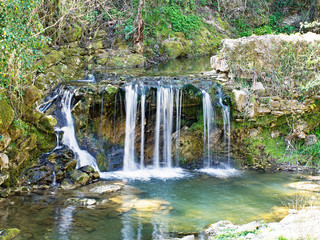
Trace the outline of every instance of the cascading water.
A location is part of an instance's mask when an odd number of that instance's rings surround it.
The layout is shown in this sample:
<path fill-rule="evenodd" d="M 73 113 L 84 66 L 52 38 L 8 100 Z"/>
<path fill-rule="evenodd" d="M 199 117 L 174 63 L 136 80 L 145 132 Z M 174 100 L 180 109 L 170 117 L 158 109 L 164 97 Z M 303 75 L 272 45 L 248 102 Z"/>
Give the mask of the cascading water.
<path fill-rule="evenodd" d="M 202 90 L 202 94 L 203 116 L 203 136 L 204 134 L 203 141 L 203 154 L 205 159 L 204 162 L 204 167 L 209 168 L 211 164 L 212 159 L 211 157 L 210 136 L 212 128 L 213 116 L 213 110 L 212 101 L 210 96 L 209 93 L 204 90 Z"/>
<path fill-rule="evenodd" d="M 126 171 L 133 171 L 137 169 L 137 167 L 135 161 L 135 152 L 134 148 L 135 142 L 135 137 L 136 117 L 137 113 L 138 85 L 136 84 L 131 84 L 125 87 L 126 99 L 126 118 L 125 139 L 124 158 L 123 163 L 124 165 L 123 170 Z"/>
<path fill-rule="evenodd" d="M 182 97 L 182 90 L 180 94 L 180 88 L 177 88 L 176 93 L 175 102 L 176 100 L 176 165 L 177 167 L 179 163 L 180 147 L 180 138 L 181 120 L 181 115 Z"/>
<path fill-rule="evenodd" d="M 65 90 L 62 97 L 61 102 L 61 111 L 63 119 L 61 120 L 65 124 L 62 126 L 54 128 L 56 132 L 62 132 L 63 134 L 61 141 L 64 145 L 68 146 L 74 153 L 77 159 L 77 168 L 81 168 L 81 167 L 89 165 L 93 167 L 95 171 L 99 171 L 98 166 L 94 157 L 84 150 L 80 149 L 75 135 L 75 131 L 73 119 L 71 111 L 71 103 L 74 93 L 72 90 Z"/>
<path fill-rule="evenodd" d="M 145 117 L 145 105 L 146 95 L 144 87 L 144 86 L 142 83 L 141 90 L 142 90 L 141 93 L 141 135 L 140 152 L 140 169 L 143 169 L 144 167 L 144 142 L 145 140 L 144 135 Z"/>
<path fill-rule="evenodd" d="M 217 88 L 218 92 L 218 95 L 219 103 L 222 108 L 223 123 L 224 141 L 225 146 L 226 144 L 227 150 L 228 165 L 230 165 L 230 135 L 231 131 L 230 120 L 230 111 L 228 106 L 223 103 L 223 93 L 220 87 Z"/>
<path fill-rule="evenodd" d="M 184 117 L 182 121 L 182 111 L 189 103 L 185 106 L 184 86 L 178 84 L 164 83 L 159 81 L 155 84 L 147 85 L 143 82 L 133 82 L 124 86 L 125 98 L 123 102 L 121 91 L 116 92 L 113 108 L 113 124 L 117 124 L 118 112 L 122 115 L 122 104 L 125 104 L 125 118 L 126 116 L 123 164 L 123 176 L 129 176 L 137 177 L 134 173 L 140 171 L 140 175 L 144 175 L 143 170 L 156 172 L 145 178 L 156 175 L 166 178 L 171 170 L 178 170 L 180 154 L 180 145 L 181 129 L 186 129 L 180 125 L 187 121 Z M 69 147 L 75 154 L 78 161 L 77 168 L 89 165 L 93 167 L 96 171 L 99 171 L 95 158 L 86 151 L 81 149 L 78 144 L 75 134 L 74 124 L 71 112 L 71 102 L 74 94 L 74 90 L 64 90 L 61 102 L 62 126 L 55 128 L 56 132 L 62 132 L 62 136 L 61 143 Z M 203 158 L 204 162 L 203 167 L 209 169 L 213 160 L 212 140 L 212 132 L 216 126 L 215 119 L 215 110 L 212 99 L 207 91 L 201 89 L 203 116 Z M 228 106 L 223 103 L 223 94 L 221 89 L 217 87 L 217 93 L 218 104 L 222 107 L 223 127 L 223 140 L 228 152 L 228 163 L 230 163 L 230 115 Z M 146 151 L 146 143 L 150 144 L 150 140 L 153 145 L 153 154 L 150 158 L 150 150 Z M 136 145 L 138 133 L 140 133 L 140 149 L 138 150 Z M 101 102 L 101 116 L 105 112 L 102 97 Z M 175 162 L 172 161 L 172 154 L 173 148 L 175 151 Z M 102 178 L 107 178 L 107 172 L 100 173 Z M 146 117 L 146 106 L 149 109 Z M 196 87 L 194 92 L 199 92 Z M 147 92 L 152 96 L 148 97 Z M 141 131 L 136 131 L 137 127 Z M 149 153 L 146 157 L 145 153 Z"/>

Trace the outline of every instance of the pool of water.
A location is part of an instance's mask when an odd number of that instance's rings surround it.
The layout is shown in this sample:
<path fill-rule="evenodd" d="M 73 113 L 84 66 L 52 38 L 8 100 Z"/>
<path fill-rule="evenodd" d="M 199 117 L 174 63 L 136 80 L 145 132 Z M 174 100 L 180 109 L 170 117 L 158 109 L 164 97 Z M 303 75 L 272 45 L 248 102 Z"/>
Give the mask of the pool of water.
<path fill-rule="evenodd" d="M 222 220 L 228 220 L 238 224 L 244 223 L 255 220 L 263 219 L 270 221 L 269 214 L 276 206 L 283 207 L 297 191 L 286 186 L 298 180 L 299 175 L 284 173 L 262 173 L 247 171 L 238 171 L 237 174 L 233 173 L 224 175 L 201 172 L 185 172 L 184 177 L 169 179 L 127 180 L 118 184 L 125 184 L 122 190 L 112 193 L 97 194 L 90 191 L 95 184 L 75 190 L 67 190 L 51 189 L 44 191 L 40 191 L 23 196 L 13 196 L 1 202 L 0 207 L 0 227 L 8 228 L 17 227 L 22 231 L 17 239 L 108 239 L 112 240 L 143 239 L 161 239 L 161 237 L 173 236 L 180 232 L 200 232 L 206 225 Z M 89 207 L 66 203 L 68 198 L 88 198 L 96 200 L 96 204 Z M 133 207 L 137 203 L 141 204 L 150 201 L 155 205 L 160 202 L 161 208 L 150 211 L 147 206 Z M 110 182 L 100 182 L 98 184 L 106 184 Z"/>

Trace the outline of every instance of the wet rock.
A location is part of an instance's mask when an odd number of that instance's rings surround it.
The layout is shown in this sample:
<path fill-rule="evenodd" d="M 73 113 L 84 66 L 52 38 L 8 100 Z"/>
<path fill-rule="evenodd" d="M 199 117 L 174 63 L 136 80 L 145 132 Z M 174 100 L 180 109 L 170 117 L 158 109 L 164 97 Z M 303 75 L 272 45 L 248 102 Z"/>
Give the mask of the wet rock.
<path fill-rule="evenodd" d="M 75 170 L 71 173 L 70 178 L 76 185 L 84 185 L 88 184 L 89 180 L 89 175 L 86 173 L 82 172 L 78 170 Z"/>
<path fill-rule="evenodd" d="M 61 182 L 61 188 L 64 190 L 68 190 L 75 189 L 76 187 L 75 185 L 70 179 L 66 178 Z"/>
<path fill-rule="evenodd" d="M 27 107 L 29 107 L 31 106 L 37 101 L 41 98 L 41 94 L 38 88 L 37 89 L 34 85 L 30 85 L 32 86 L 27 87 L 25 91 L 24 92 L 24 100 Z"/>
<path fill-rule="evenodd" d="M 97 172 L 95 172 L 91 174 L 90 175 L 90 180 L 95 180 L 100 179 L 100 175 L 99 172 L 95 171 Z"/>
<path fill-rule="evenodd" d="M 148 212 L 153 212 L 157 211 L 158 212 L 167 209 L 169 206 L 170 208 L 170 203 L 166 201 L 157 199 L 141 199 L 133 201 L 133 209 L 134 207 L 137 211 Z"/>
<path fill-rule="evenodd" d="M 315 144 L 315 142 L 316 144 L 318 140 L 316 136 L 312 134 L 311 134 L 307 136 L 305 140 L 305 146 L 310 146 Z"/>
<path fill-rule="evenodd" d="M 109 184 L 111 185 L 106 185 L 94 187 L 95 188 L 90 189 L 90 192 L 101 194 L 106 193 L 114 192 L 119 191 L 122 187 L 118 185 L 113 185 Z"/>
<path fill-rule="evenodd" d="M 73 159 L 71 160 L 65 164 L 64 170 L 69 172 L 70 171 L 74 169 L 75 169 L 75 168 L 77 164 L 77 160 L 75 159 Z"/>
<path fill-rule="evenodd" d="M 244 108 L 246 104 L 246 95 L 245 91 L 241 90 L 237 90 L 235 89 L 231 92 L 233 93 L 232 95 L 233 99 L 232 99 L 235 104 L 237 110 L 241 112 Z"/>
<path fill-rule="evenodd" d="M 49 133 L 53 133 L 55 131 L 53 130 L 57 123 L 57 121 L 53 116 L 49 115 L 44 115 L 39 121 L 37 124 L 37 128 L 40 129 L 45 132 Z"/>
<path fill-rule="evenodd" d="M 7 170 L 9 167 L 9 159 L 7 155 L 3 153 L 0 153 L 0 172 L 4 170 Z"/>
<path fill-rule="evenodd" d="M 0 187 L 9 177 L 9 173 L 0 173 Z"/>
<path fill-rule="evenodd" d="M 2 91 L 0 91 L 0 129 L 0 134 L 6 131 L 11 124 L 14 119 L 14 112 L 13 110 L 6 100 Z"/>
<path fill-rule="evenodd" d="M 22 176 L 20 180 L 21 185 L 22 184 L 33 185 L 43 185 L 52 184 L 54 178 L 53 173 L 55 170 L 54 165 L 52 164 L 44 164 L 46 165 L 37 166 L 30 169 L 25 172 Z"/>
<path fill-rule="evenodd" d="M 7 133 L 3 133 L 0 138 L 0 151 L 2 151 L 8 147 L 11 142 L 11 138 L 9 134 L 6 132 Z"/>
<path fill-rule="evenodd" d="M 0 229 L 0 240 L 9 240 L 13 239 L 19 235 L 20 231 L 19 229 L 15 228 L 10 228 L 8 229 Z"/>
<path fill-rule="evenodd" d="M 88 165 L 86 166 L 84 166 L 78 169 L 78 170 L 86 173 L 89 174 L 93 173 L 95 171 L 94 168 Z"/>

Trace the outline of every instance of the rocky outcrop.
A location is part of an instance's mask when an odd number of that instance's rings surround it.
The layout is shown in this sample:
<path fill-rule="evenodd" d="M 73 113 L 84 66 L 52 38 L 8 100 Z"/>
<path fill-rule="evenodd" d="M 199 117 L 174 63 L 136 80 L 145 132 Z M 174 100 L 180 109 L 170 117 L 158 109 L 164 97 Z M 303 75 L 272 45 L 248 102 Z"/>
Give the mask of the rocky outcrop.
<path fill-rule="evenodd" d="M 236 39 L 226 39 L 222 41 L 222 48 L 218 55 L 211 57 L 211 65 L 214 71 L 219 75 L 218 79 L 224 87 L 224 91 L 230 92 L 233 106 L 234 128 L 233 138 L 239 145 L 240 155 L 244 154 L 248 156 L 249 161 L 245 161 L 247 165 L 250 161 L 262 163 L 270 160 L 269 164 L 279 157 L 287 154 L 286 149 L 292 148 L 295 141 L 305 140 L 305 147 L 314 147 L 317 139 L 313 132 L 320 118 L 319 113 L 319 104 L 318 73 L 320 69 L 320 65 L 316 57 L 319 53 L 320 35 L 312 33 L 302 34 L 297 34 L 291 35 L 273 35 L 253 36 Z M 276 149 L 276 144 L 287 145 L 287 147 Z M 253 137 L 251 133 L 254 129 L 259 129 Z M 314 135 L 311 139 L 306 137 L 310 133 Z M 308 56 L 310 62 L 303 59 Z M 272 145 L 267 138 L 271 138 Z M 242 147 L 246 151 L 240 151 Z"/>

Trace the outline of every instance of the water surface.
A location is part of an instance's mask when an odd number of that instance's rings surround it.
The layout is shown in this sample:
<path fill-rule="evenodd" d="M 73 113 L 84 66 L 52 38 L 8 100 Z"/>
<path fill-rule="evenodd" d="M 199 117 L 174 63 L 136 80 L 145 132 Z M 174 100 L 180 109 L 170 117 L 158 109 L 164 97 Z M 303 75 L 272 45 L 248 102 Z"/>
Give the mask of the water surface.
<path fill-rule="evenodd" d="M 240 170 L 237 174 L 225 175 L 211 173 L 191 172 L 185 173 L 185 177 L 165 180 L 152 178 L 147 181 L 143 180 L 129 180 L 125 183 L 130 187 L 125 190 L 107 194 L 92 194 L 89 187 L 65 191 L 54 189 L 30 194 L 26 196 L 13 196 L 1 203 L 1 227 L 16 227 L 22 230 L 18 239 L 108 239 L 112 240 L 129 239 L 161 239 L 161 237 L 174 236 L 179 232 L 199 232 L 207 225 L 222 220 L 230 220 L 234 223 L 240 224 L 255 220 L 263 219 L 277 206 L 281 207 L 292 198 L 296 190 L 288 188 L 287 184 L 298 180 L 299 175 L 284 173 L 260 173 Z M 157 201 L 166 201 L 170 204 L 157 211 L 139 211 L 124 204 L 118 204 L 112 203 L 111 199 L 125 199 L 125 202 L 137 201 L 145 199 Z M 89 208 L 65 203 L 69 197 L 96 199 L 97 205 Z"/>

